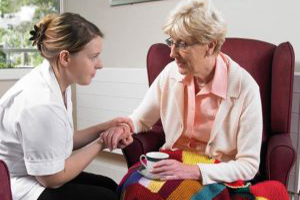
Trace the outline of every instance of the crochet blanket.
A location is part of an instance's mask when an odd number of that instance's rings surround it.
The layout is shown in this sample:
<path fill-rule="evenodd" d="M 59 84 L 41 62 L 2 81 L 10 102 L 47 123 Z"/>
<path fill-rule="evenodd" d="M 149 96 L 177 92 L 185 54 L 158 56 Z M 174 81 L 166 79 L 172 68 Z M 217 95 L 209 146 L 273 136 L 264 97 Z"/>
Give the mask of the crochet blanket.
<path fill-rule="evenodd" d="M 217 200 L 238 200 L 236 199 L 250 200 L 254 199 L 261 200 L 289 200 L 289 195 L 284 185 L 277 181 L 267 181 L 252 185 L 243 181 L 238 181 L 231 183 L 216 183 L 203 186 L 200 181 L 194 180 L 171 180 L 167 181 L 153 180 L 148 179 L 140 174 L 137 170 L 142 166 L 139 162 L 131 167 L 121 181 L 117 190 L 122 199 L 127 200 L 189 200 L 206 200 L 210 199 Z M 166 150 L 162 152 L 169 153 L 171 159 L 175 159 L 186 164 L 207 163 L 216 164 L 220 162 L 195 153 L 180 150 L 174 151 Z"/>

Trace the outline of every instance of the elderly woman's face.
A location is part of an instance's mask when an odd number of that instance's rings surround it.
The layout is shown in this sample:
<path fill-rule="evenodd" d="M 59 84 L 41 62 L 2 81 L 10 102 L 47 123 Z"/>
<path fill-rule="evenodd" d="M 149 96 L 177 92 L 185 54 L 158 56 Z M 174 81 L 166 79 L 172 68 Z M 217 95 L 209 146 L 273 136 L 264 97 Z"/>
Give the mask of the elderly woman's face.
<path fill-rule="evenodd" d="M 207 56 L 210 50 L 207 44 L 203 45 L 198 43 L 190 44 L 186 43 L 186 47 L 184 48 L 180 48 L 180 45 L 176 45 L 175 43 L 180 44 L 178 43 L 183 43 L 182 41 L 173 39 L 173 45 L 170 45 L 171 50 L 170 57 L 174 58 L 176 63 L 178 66 L 179 73 L 184 74 L 182 75 L 189 74 L 190 74 L 194 76 L 198 76 L 202 77 L 206 75 L 208 71 L 211 71 L 212 66 L 208 63 L 210 63 L 208 56 Z"/>

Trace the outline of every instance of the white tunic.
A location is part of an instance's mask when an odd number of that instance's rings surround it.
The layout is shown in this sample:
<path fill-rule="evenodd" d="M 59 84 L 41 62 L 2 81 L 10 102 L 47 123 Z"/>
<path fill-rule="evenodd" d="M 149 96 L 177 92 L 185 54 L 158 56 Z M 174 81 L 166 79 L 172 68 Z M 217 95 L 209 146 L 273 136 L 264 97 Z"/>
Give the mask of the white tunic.
<path fill-rule="evenodd" d="M 34 176 L 48 175 L 57 173 L 64 169 L 65 159 L 71 155 L 73 147 L 73 126 L 72 113 L 71 90 L 69 86 L 66 91 L 67 108 L 66 110 L 58 83 L 49 62 L 45 60 L 41 66 L 34 69 L 20 80 L 9 90 L 4 95 L 0 100 L 0 159 L 4 160 L 7 165 L 10 172 L 12 192 L 14 200 L 36 200 L 45 188 L 38 183 Z"/>

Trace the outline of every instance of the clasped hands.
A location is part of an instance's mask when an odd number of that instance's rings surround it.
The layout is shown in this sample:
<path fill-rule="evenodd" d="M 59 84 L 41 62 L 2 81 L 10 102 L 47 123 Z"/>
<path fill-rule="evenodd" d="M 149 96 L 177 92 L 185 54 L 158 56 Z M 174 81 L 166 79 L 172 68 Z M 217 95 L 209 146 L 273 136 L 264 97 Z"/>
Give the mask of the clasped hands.
<path fill-rule="evenodd" d="M 99 137 L 100 137 L 100 142 L 107 148 L 111 151 L 117 148 L 124 148 L 133 142 L 132 133 L 133 135 L 134 127 L 131 119 L 127 118 L 117 118 L 109 122 L 107 130 L 101 133 Z"/>

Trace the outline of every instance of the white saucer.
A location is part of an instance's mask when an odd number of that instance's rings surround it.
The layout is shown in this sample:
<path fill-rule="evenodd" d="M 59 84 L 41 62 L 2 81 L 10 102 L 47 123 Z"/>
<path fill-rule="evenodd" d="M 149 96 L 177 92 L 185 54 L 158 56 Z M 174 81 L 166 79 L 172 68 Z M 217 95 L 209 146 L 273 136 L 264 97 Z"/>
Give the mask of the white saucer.
<path fill-rule="evenodd" d="M 147 171 L 147 169 L 142 166 L 137 170 L 141 175 L 142 175 L 147 178 L 149 179 L 156 180 L 160 180 L 160 176 L 156 174 L 153 174 Z"/>

